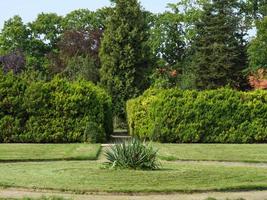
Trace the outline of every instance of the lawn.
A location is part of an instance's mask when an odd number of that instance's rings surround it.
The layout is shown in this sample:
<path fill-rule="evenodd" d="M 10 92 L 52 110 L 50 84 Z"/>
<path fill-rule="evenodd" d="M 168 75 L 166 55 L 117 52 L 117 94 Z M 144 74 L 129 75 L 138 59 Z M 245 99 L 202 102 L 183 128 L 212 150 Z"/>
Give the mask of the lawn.
<path fill-rule="evenodd" d="M 267 162 L 267 144 L 155 144 L 155 147 L 158 148 L 160 157 L 161 159 L 170 161 L 179 160 L 191 160 L 222 161 L 226 161 L 249 162 Z"/>
<path fill-rule="evenodd" d="M 15 187 L 59 190 L 66 191 L 71 191 L 79 193 L 90 192 L 128 192 L 132 193 L 139 192 L 185 192 L 208 191 L 252 190 L 267 189 L 267 167 L 255 165 L 227 165 L 215 163 L 188 163 L 164 161 L 165 160 L 206 160 L 260 162 L 267 162 L 267 144 L 251 145 L 233 145 L 211 144 L 153 144 L 159 151 L 162 165 L 161 170 L 149 171 L 116 170 L 104 168 L 103 159 L 96 161 L 101 148 L 99 144 L 0 144 L 0 187 Z M 22 162 L 8 162 L 10 161 L 24 161 Z"/>
<path fill-rule="evenodd" d="M 0 186 L 5 187 L 16 187 L 46 189 L 65 190 L 81 193 L 86 192 L 182 192 L 205 191 L 243 190 L 267 189 L 267 168 L 254 167 L 226 166 L 211 164 L 207 165 L 203 164 L 190 164 L 167 162 L 162 162 L 162 170 L 152 171 L 111 170 L 103 168 L 103 164 L 96 161 L 56 161 L 52 162 L 32 162 L 10 163 L 0 163 Z"/>
<path fill-rule="evenodd" d="M 96 160 L 101 148 L 99 144 L 0 144 L 0 162 L 14 161 L 28 161 L 57 160 Z"/>

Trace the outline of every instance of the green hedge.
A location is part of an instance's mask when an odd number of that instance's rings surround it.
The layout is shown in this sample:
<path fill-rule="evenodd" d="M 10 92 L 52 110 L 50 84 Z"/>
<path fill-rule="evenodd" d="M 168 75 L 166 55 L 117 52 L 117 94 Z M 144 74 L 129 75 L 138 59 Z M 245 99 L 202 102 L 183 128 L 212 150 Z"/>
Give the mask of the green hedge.
<path fill-rule="evenodd" d="M 249 92 L 242 92 L 229 89 L 223 89 L 204 91 L 183 91 L 175 89 L 162 90 L 150 89 L 141 96 L 127 102 L 127 110 L 128 122 L 130 133 L 144 139 L 150 139 L 162 142 L 185 143 L 258 143 L 267 142 L 267 91 L 260 90 Z"/>
<path fill-rule="evenodd" d="M 64 79 L 56 78 L 49 82 L 44 82 L 40 81 L 29 83 L 22 79 L 11 74 L 4 75 L 0 73 L 0 142 L 54 143 L 81 142 L 104 142 L 113 131 L 112 118 L 112 111 L 111 98 L 101 89 L 89 82 L 83 81 L 69 82 Z"/>

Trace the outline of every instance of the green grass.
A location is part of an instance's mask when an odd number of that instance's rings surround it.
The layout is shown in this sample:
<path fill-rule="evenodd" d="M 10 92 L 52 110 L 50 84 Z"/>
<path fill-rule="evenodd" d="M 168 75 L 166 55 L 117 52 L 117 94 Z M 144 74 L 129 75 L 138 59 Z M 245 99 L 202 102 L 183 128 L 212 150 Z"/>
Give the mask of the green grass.
<path fill-rule="evenodd" d="M 155 147 L 159 149 L 159 154 L 161 159 L 170 161 L 179 160 L 189 160 L 220 161 L 225 161 L 248 162 L 267 162 L 267 144 L 155 144 Z"/>
<path fill-rule="evenodd" d="M 78 193 L 89 192 L 180 192 L 207 191 L 252 190 L 263 189 L 267 189 L 267 168 L 227 166 L 221 166 L 214 164 L 207 165 L 203 164 L 189 164 L 164 162 L 162 170 L 150 171 L 116 170 L 104 169 L 101 163 L 94 161 L 59 161 L 55 162 L 42 162 L 0 163 L 0 187 L 20 187 L 27 188 L 50 189 L 66 191 L 73 191 Z"/>
<path fill-rule="evenodd" d="M 79 193 L 90 192 L 121 192 L 126 193 L 145 192 L 160 192 L 164 193 L 173 192 L 223 191 L 258 190 L 263 189 L 267 189 L 267 167 L 247 166 L 230 166 L 219 165 L 215 163 L 192 163 L 170 162 L 162 161 L 162 169 L 153 171 L 113 170 L 104 168 L 102 163 L 98 161 L 54 161 L 56 160 L 86 159 L 91 160 L 97 159 L 100 149 L 100 145 L 96 144 L 7 144 L 0 144 L 0 187 L 17 187 L 33 189 L 48 189 L 64 191 L 71 191 Z M 256 162 L 267 162 L 267 144 L 247 145 L 197 144 L 155 144 L 155 147 L 159 148 L 160 157 L 166 160 L 206 160 L 229 161 Z M 32 160 L 37 161 L 41 160 L 45 162 L 8 162 L 11 161 L 30 161 Z M 53 161 L 49 162 L 44 160 Z"/>
<path fill-rule="evenodd" d="M 98 156 L 100 149 L 101 148 L 99 144 L 0 144 L 0 162 L 15 161 L 35 161 L 40 160 L 38 161 L 45 160 L 96 160 Z"/>

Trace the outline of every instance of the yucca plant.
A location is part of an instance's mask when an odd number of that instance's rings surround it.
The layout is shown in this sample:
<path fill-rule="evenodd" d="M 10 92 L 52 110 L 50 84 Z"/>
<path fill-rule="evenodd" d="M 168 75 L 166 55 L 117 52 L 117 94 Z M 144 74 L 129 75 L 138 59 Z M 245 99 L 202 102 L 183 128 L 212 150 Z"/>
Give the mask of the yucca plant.
<path fill-rule="evenodd" d="M 160 165 L 160 164 L 157 159 L 157 155 L 158 151 L 153 148 L 151 144 L 147 144 L 135 138 L 131 139 L 131 140 L 124 142 L 120 144 L 116 144 L 108 149 L 105 153 L 107 160 L 108 160 L 106 164 L 112 168 L 120 168 L 135 169 L 150 170 L 159 169 Z"/>

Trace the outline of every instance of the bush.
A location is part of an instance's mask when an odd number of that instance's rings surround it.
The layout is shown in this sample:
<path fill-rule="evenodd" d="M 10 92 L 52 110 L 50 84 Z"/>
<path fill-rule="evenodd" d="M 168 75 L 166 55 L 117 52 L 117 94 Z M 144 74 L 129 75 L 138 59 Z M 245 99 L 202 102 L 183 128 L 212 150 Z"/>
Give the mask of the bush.
<path fill-rule="evenodd" d="M 117 144 L 108 149 L 105 154 L 108 161 L 107 164 L 111 166 L 113 168 L 120 168 L 137 169 L 141 169 L 150 170 L 157 169 L 159 168 L 159 164 L 157 160 L 157 151 L 152 148 L 152 146 L 146 144 L 141 142 L 137 139 L 132 139 L 131 141 L 125 142 L 121 144 Z"/>
<path fill-rule="evenodd" d="M 127 112 L 130 134 L 143 139 L 147 138 L 153 140 L 162 142 L 185 143 L 260 143 L 267 142 L 267 91 L 240 92 L 229 89 L 224 89 L 201 91 L 183 91 L 175 89 L 162 90 L 150 89 L 141 96 L 135 99 L 128 101 L 127 106 Z"/>
<path fill-rule="evenodd" d="M 22 127 L 24 122 L 27 115 L 23 106 L 23 95 L 26 89 L 26 82 L 19 78 L 17 78 L 10 73 L 4 75 L 0 69 L 0 142 L 11 142 L 12 140 L 16 140 L 17 135 L 13 133 L 18 133 L 23 131 Z"/>
<path fill-rule="evenodd" d="M 40 143 L 55 143 L 78 142 L 104 142 L 113 131 L 112 120 L 112 111 L 111 98 L 101 89 L 89 82 L 83 80 L 71 82 L 56 77 L 52 81 L 48 82 L 39 81 L 35 82 L 27 83 L 22 79 L 11 74 L 6 75 L 0 74 L 1 78 L 0 87 L 0 104 L 1 108 L 0 115 L 0 125 L 1 131 L 0 138 L 0 142 L 17 142 Z"/>

